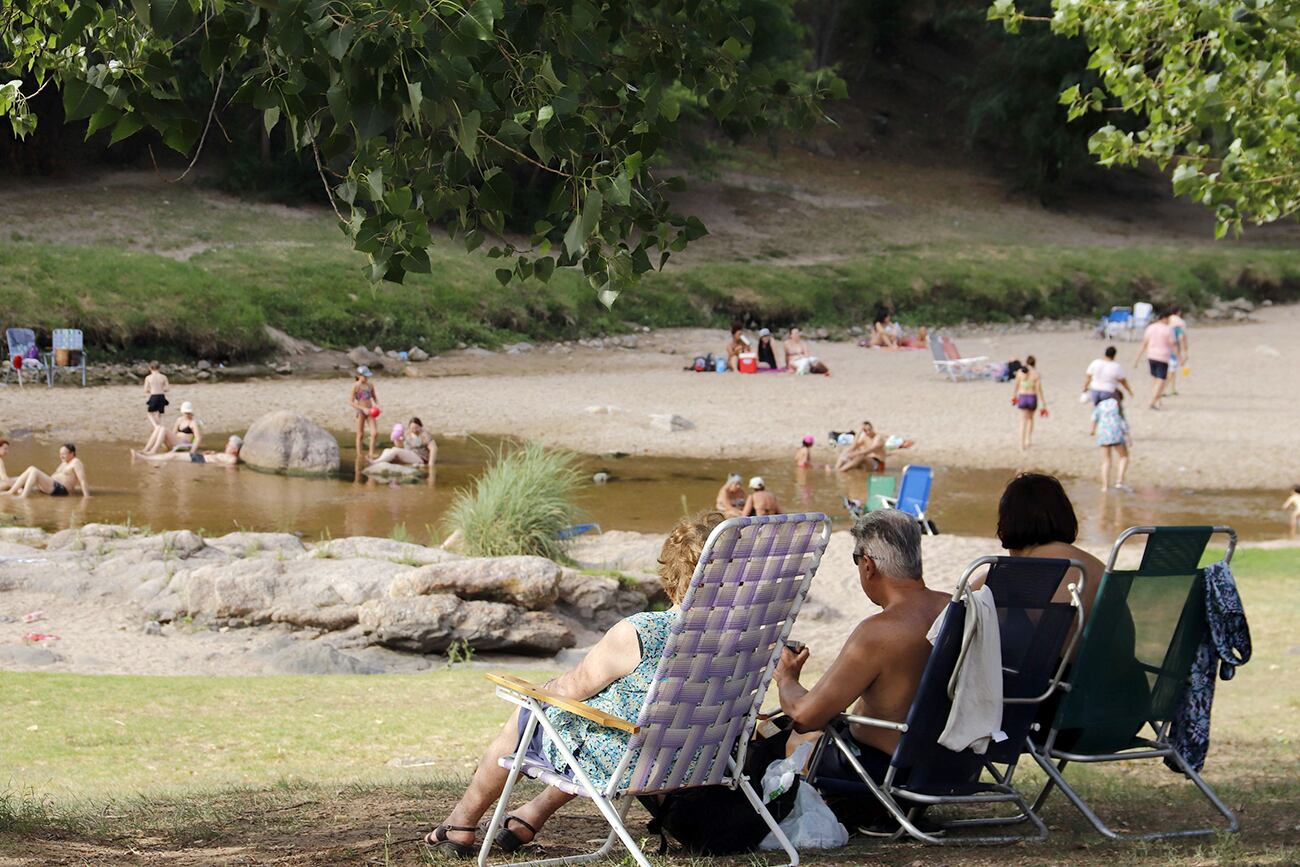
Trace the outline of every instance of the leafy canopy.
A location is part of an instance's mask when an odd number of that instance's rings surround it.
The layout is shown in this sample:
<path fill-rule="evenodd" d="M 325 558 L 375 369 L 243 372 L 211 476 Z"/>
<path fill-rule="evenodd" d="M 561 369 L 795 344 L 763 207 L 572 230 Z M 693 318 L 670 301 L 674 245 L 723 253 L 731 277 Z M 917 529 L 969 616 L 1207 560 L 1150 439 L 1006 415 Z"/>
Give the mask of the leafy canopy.
<path fill-rule="evenodd" d="M 88 120 L 87 135 L 107 128 L 114 143 L 150 127 L 175 151 L 194 155 L 231 98 L 260 110 L 267 131 L 279 128 L 293 147 L 311 152 L 344 230 L 367 259 L 370 279 L 400 281 L 407 272 L 429 272 L 430 223 L 440 223 L 470 251 L 493 239 L 488 253 L 504 260 L 497 279 L 548 279 L 557 266 L 580 266 L 607 305 L 624 288 L 707 232 L 698 219 L 671 213 L 663 194 L 677 179 L 657 180 L 650 162 L 677 133 L 688 111 L 708 116 L 734 134 L 774 125 L 805 125 L 818 119 L 823 99 L 843 96 L 843 83 L 829 72 L 808 72 L 788 46 L 797 35 L 785 0 L 363 0 L 7 0 L 0 9 L 0 67 L 41 86 L 60 86 L 67 121 Z M 526 240 L 505 238 L 521 178 L 542 189 L 545 213 Z M 0 86 L 0 110 L 20 136 L 35 129 L 21 77 Z M 185 58 L 194 54 L 212 99 L 195 106 Z M 781 45 L 783 52 L 755 52 L 764 43 Z"/>
<path fill-rule="evenodd" d="M 1215 209 L 1218 235 L 1240 230 L 1244 219 L 1266 224 L 1300 211 L 1300 76 L 1300 30 L 1295 0 L 1055 0 L 1051 18 L 1028 16 L 1011 0 L 994 0 L 988 14 L 1015 32 L 1024 21 L 1048 21 L 1055 34 L 1084 37 L 1091 53 L 1088 66 L 1100 75 L 1100 86 L 1084 90 L 1076 84 L 1060 96 L 1072 119 L 1090 112 L 1124 112 L 1138 117 L 1128 130 L 1107 123 L 1092 135 L 1088 147 L 1103 165 L 1133 165 L 1145 158 L 1172 172 L 1173 190 Z"/>

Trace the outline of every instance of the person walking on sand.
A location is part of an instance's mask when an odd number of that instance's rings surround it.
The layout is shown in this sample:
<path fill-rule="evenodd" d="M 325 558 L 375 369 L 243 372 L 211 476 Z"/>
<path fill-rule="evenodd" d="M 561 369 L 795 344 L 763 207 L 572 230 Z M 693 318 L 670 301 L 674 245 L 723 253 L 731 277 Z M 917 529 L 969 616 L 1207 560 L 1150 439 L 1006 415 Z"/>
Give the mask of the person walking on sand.
<path fill-rule="evenodd" d="M 775 496 L 766 490 L 764 478 L 755 475 L 749 482 L 751 492 L 742 509 L 741 513 L 742 517 L 777 515 L 784 514 Z"/>
<path fill-rule="evenodd" d="M 1020 414 L 1020 429 L 1019 436 L 1020 448 L 1023 452 L 1031 446 L 1034 423 L 1035 410 L 1044 418 L 1048 413 L 1040 375 L 1036 368 L 1036 358 L 1031 355 L 1026 358 L 1025 366 L 1015 372 L 1012 403 Z"/>
<path fill-rule="evenodd" d="M 84 499 L 90 497 L 84 465 L 76 455 L 76 446 L 72 443 L 65 443 L 59 450 L 60 464 L 52 473 L 47 474 L 34 466 L 29 467 L 13 480 L 8 489 L 2 493 L 22 498 L 28 497 L 32 491 L 56 497 L 67 497 L 72 490 L 79 489 Z"/>
<path fill-rule="evenodd" d="M 1117 350 L 1115 346 L 1109 346 L 1105 348 L 1104 357 L 1093 360 L 1087 368 L 1082 390 L 1089 398 L 1094 406 L 1106 399 L 1114 396 L 1122 388 L 1127 390 L 1130 396 L 1133 396 L 1133 391 L 1124 375 L 1124 370 L 1121 364 L 1115 361 Z"/>
<path fill-rule="evenodd" d="M 1175 305 L 1170 308 L 1169 324 L 1174 329 L 1175 347 L 1174 353 L 1171 357 L 1167 379 L 1167 393 L 1171 395 L 1177 395 L 1177 380 L 1181 369 L 1187 367 L 1189 350 L 1187 334 L 1187 324 L 1181 315 L 1182 309 L 1180 305 Z"/>
<path fill-rule="evenodd" d="M 162 427 L 162 416 L 169 402 L 165 395 L 169 388 L 169 381 L 167 376 L 160 371 L 160 365 L 158 361 L 150 361 L 149 366 L 149 373 L 143 381 L 143 388 L 146 395 L 146 404 L 147 416 L 153 432 Z"/>
<path fill-rule="evenodd" d="M 1114 488 L 1123 491 L 1132 491 L 1125 483 L 1129 460 L 1130 431 L 1122 409 L 1123 393 L 1117 392 L 1112 396 L 1101 401 L 1093 408 L 1091 434 L 1096 436 L 1096 444 L 1101 450 L 1101 473 L 1103 494 L 1111 489 L 1110 474 L 1113 453 L 1118 457 Z"/>
<path fill-rule="evenodd" d="M 741 511 L 747 501 L 742 483 L 742 478 L 739 474 L 731 473 L 717 494 L 715 505 L 717 510 L 727 517 L 737 517 L 741 515 Z"/>
<path fill-rule="evenodd" d="M 1148 409 L 1160 410 L 1160 402 L 1166 386 L 1171 361 L 1177 350 L 1177 342 L 1174 329 L 1169 320 L 1171 314 L 1168 309 L 1162 309 L 1158 314 L 1156 321 L 1147 326 L 1134 362 L 1134 368 L 1140 363 L 1143 353 L 1147 356 L 1149 371 L 1153 381 Z"/>
<path fill-rule="evenodd" d="M 349 397 L 349 405 L 353 408 L 355 415 L 355 448 L 359 460 L 362 453 L 361 449 L 363 434 L 368 429 L 369 438 L 367 456 L 370 461 L 375 461 L 375 442 L 377 435 L 377 392 L 371 380 L 373 373 L 367 366 L 362 365 L 357 368 Z"/>

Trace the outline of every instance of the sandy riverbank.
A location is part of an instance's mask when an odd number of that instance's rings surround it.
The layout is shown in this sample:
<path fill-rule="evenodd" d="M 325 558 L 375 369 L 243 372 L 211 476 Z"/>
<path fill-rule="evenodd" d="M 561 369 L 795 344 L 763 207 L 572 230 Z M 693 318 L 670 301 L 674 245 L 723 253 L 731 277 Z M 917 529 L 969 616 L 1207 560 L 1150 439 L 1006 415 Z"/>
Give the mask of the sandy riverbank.
<path fill-rule="evenodd" d="M 1098 457 L 1088 432 L 1090 407 L 1077 401 L 1084 368 L 1103 346 L 1084 332 L 993 335 L 958 340 L 962 353 L 1000 360 L 1032 354 L 1038 357 L 1051 416 L 1039 421 L 1034 446 L 1026 455 L 1016 449 L 1016 413 L 1009 405 L 1010 385 L 985 382 L 952 383 L 935 374 L 928 352 L 872 352 L 847 343 L 823 343 L 815 349 L 832 367 L 833 377 L 706 375 L 682 371 L 692 354 L 723 346 L 720 332 L 666 331 L 642 337 L 640 350 L 556 349 L 508 355 L 435 359 L 417 366 L 419 376 L 382 376 L 376 381 L 386 424 L 418 413 L 434 431 L 518 435 L 582 451 L 708 457 L 745 456 L 788 460 L 800 436 L 846 428 L 868 417 L 885 431 L 914 437 L 919 443 L 909 460 L 952 466 L 1041 469 L 1075 475 L 1093 474 Z M 1131 482 L 1204 488 L 1276 488 L 1281 491 L 1300 477 L 1295 444 L 1300 415 L 1295 376 L 1300 367 L 1300 306 L 1263 308 L 1252 323 L 1192 327 L 1191 375 L 1161 413 L 1146 410 L 1138 400 L 1129 412 L 1135 443 Z M 146 423 L 139 387 L 115 386 L 86 389 L 62 385 L 54 390 L 0 388 L 0 423 L 8 434 L 31 432 L 51 439 L 144 438 Z M 293 408 L 338 431 L 350 425 L 346 377 L 335 380 L 275 380 L 177 386 L 170 397 L 194 402 L 205 425 L 218 430 L 238 430 L 269 409 Z M 1120 359 L 1129 369 L 1140 398 L 1151 384 L 1144 367 L 1133 369 L 1136 344 L 1120 343 Z M 671 432 L 651 426 L 649 414 L 679 414 L 694 423 L 690 430 Z M 590 407 L 614 407 L 610 412 L 589 412 Z"/>

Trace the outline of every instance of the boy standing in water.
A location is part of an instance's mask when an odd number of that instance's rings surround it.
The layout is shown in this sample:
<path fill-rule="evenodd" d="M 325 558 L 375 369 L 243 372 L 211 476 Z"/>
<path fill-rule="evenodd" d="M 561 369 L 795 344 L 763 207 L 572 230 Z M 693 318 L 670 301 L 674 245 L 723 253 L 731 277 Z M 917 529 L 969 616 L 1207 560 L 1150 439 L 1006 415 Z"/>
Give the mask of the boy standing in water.
<path fill-rule="evenodd" d="M 1292 513 L 1290 519 L 1290 531 L 1292 536 L 1295 536 L 1300 529 L 1300 483 L 1293 487 L 1292 493 L 1283 504 L 1283 509 L 1291 509 Z"/>
<path fill-rule="evenodd" d="M 153 429 L 161 428 L 161 418 L 169 402 L 165 396 L 169 388 L 169 381 L 166 375 L 160 372 L 160 365 L 158 361 L 150 361 L 149 366 L 150 373 L 145 377 L 143 384 L 144 390 L 147 396 L 147 416 Z"/>

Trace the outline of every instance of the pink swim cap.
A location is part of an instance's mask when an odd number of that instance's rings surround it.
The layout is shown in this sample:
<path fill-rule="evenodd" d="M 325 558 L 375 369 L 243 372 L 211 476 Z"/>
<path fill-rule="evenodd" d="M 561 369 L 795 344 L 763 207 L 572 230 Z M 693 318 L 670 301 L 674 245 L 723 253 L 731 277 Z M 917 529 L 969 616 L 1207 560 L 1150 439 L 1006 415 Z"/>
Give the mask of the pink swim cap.
<path fill-rule="evenodd" d="M 815 441 L 814 437 L 810 435 L 804 437 L 802 441 L 804 446 L 812 446 Z"/>

